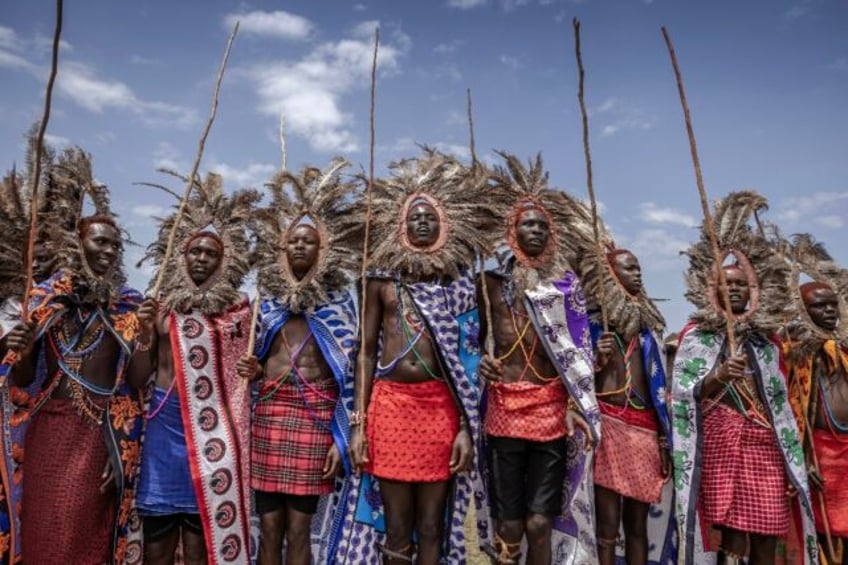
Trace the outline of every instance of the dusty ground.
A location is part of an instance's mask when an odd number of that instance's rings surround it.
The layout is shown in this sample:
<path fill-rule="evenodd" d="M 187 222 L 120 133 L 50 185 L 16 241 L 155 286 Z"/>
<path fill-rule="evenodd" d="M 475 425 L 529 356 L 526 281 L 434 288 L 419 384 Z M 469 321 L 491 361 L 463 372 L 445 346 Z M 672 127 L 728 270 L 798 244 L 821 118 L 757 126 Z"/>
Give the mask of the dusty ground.
<path fill-rule="evenodd" d="M 478 541 L 476 525 L 476 511 L 472 502 L 469 509 L 464 526 L 464 530 L 467 543 L 468 565 L 490 565 L 491 562 L 488 556 L 478 550 L 479 545 Z"/>

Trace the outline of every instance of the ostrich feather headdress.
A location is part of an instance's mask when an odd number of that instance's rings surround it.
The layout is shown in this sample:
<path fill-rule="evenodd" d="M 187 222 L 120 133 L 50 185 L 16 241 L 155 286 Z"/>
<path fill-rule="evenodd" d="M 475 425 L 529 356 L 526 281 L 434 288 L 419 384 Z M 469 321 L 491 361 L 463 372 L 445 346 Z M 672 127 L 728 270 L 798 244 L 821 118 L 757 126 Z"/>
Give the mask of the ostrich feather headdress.
<path fill-rule="evenodd" d="M 504 152 L 498 152 L 505 161 L 505 166 L 496 166 L 491 176 L 493 183 L 491 199 L 497 202 L 500 221 L 497 231 L 499 240 L 507 246 L 511 255 L 515 260 L 512 269 L 512 279 L 519 293 L 542 282 L 561 278 L 594 243 L 591 214 L 583 202 L 564 192 L 548 187 L 548 174 L 544 169 L 540 154 L 526 166 L 514 155 Z M 520 249 L 517 238 L 518 223 L 522 213 L 530 209 L 539 211 L 546 216 L 549 226 L 550 234 L 546 247 L 541 254 L 535 257 L 528 256 Z"/>
<path fill-rule="evenodd" d="M 22 175 L 14 170 L 8 173 L 0 182 L 0 223 L 3 227 L 3 236 L 0 240 L 0 303 L 11 297 L 21 297 L 26 283 L 26 270 L 25 259 L 29 230 L 31 197 Z"/>
<path fill-rule="evenodd" d="M 242 299 L 240 288 L 250 268 L 250 230 L 253 205 L 261 198 L 256 190 L 239 190 L 229 196 L 224 193 L 222 176 L 210 172 L 203 181 L 196 180 L 188 202 L 176 228 L 175 247 L 166 264 L 162 264 L 166 251 L 169 235 L 177 218 L 177 211 L 161 221 L 158 239 L 148 247 L 146 255 L 139 263 L 151 258 L 157 270 L 166 269 L 160 291 L 164 295 L 163 302 L 168 309 L 180 312 L 196 309 L 205 314 L 221 313 Z M 187 267 L 186 252 L 190 243 L 200 234 L 212 234 L 219 239 L 223 249 L 220 266 L 202 285 L 194 284 Z M 178 177 L 176 173 L 163 171 Z"/>
<path fill-rule="evenodd" d="M 598 260 L 598 246 L 590 246 L 582 257 L 579 276 L 588 300 L 593 317 L 600 317 L 600 306 L 597 298 L 603 295 L 606 314 L 611 328 L 621 334 L 626 341 L 639 334 L 644 327 L 655 331 L 663 331 L 665 327 L 665 320 L 653 301 L 649 298 L 643 285 L 637 294 L 632 294 L 624 287 L 614 269 L 615 257 L 621 253 L 629 253 L 635 255 L 629 250 L 617 248 L 606 230 L 601 225 L 603 256 Z"/>
<path fill-rule="evenodd" d="M 818 242 L 809 234 L 795 234 L 784 246 L 785 255 L 791 266 L 790 289 L 794 313 L 791 323 L 791 334 L 793 342 L 797 342 L 801 352 L 809 352 L 819 348 L 824 340 L 832 339 L 845 343 L 848 339 L 848 275 L 848 270 L 835 263 L 822 244 Z M 830 332 L 815 324 L 809 315 L 801 292 L 802 278 L 805 275 L 817 283 L 823 283 L 830 287 L 838 298 L 839 324 L 834 331 Z"/>
<path fill-rule="evenodd" d="M 355 198 L 357 183 L 343 181 L 342 172 L 350 163 L 338 157 L 323 170 L 310 167 L 304 168 L 298 176 L 287 172 L 279 173 L 270 184 L 272 199 L 270 206 L 259 211 L 257 217 L 256 265 L 260 293 L 278 298 L 294 312 L 298 312 L 328 300 L 327 291 L 341 289 L 350 283 L 360 265 L 364 227 L 361 204 Z M 300 280 L 296 277 L 288 261 L 286 249 L 288 239 L 295 228 L 305 223 L 315 229 L 319 237 L 319 252 L 314 264 Z M 286 192 L 286 185 L 292 185 L 291 193 Z"/>
<path fill-rule="evenodd" d="M 774 241 L 769 240 L 756 214 L 767 209 L 767 199 L 753 191 L 740 191 L 731 193 L 725 198 L 716 202 L 713 219 L 721 255 L 714 258 L 707 233 L 702 224 L 700 240 L 684 252 L 689 258 L 690 265 L 686 275 L 687 290 L 686 296 L 698 309 L 692 318 L 703 330 L 718 332 L 723 331 L 726 326 L 725 312 L 718 293 L 718 270 L 730 256 L 748 279 L 750 295 L 749 306 L 746 312 L 734 317 L 737 333 L 741 335 L 751 332 L 771 333 L 783 326 L 791 311 L 791 302 L 789 292 L 789 266 L 778 251 Z M 759 225 L 755 231 L 749 223 L 753 217 Z"/>
<path fill-rule="evenodd" d="M 374 180 L 372 202 L 373 221 L 371 235 L 369 265 L 375 268 L 414 274 L 421 277 L 440 276 L 457 276 L 461 268 L 472 268 L 477 252 L 491 252 L 494 242 L 492 233 L 496 223 L 496 208 L 487 189 L 487 178 L 476 169 L 463 166 L 453 157 L 425 147 L 421 156 L 390 164 L 390 177 Z M 437 240 L 426 249 L 412 246 L 407 238 L 406 216 L 413 206 L 422 200 L 434 208 L 440 219 L 440 231 Z"/>

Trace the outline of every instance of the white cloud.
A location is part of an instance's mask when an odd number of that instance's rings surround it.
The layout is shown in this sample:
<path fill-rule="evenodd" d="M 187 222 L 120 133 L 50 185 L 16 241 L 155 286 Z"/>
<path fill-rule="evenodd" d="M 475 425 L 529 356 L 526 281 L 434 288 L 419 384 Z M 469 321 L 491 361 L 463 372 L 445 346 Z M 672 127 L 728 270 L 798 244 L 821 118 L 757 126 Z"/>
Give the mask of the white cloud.
<path fill-rule="evenodd" d="M 313 24 L 305 18 L 283 11 L 266 12 L 262 11 L 252 11 L 254 12 L 228 14 L 224 18 L 224 24 L 227 29 L 232 29 L 237 20 L 239 24 L 239 29 L 241 33 L 270 37 L 297 40 L 308 39 L 313 29 Z"/>
<path fill-rule="evenodd" d="M 24 70 L 35 76 L 39 76 L 40 71 L 39 68 L 22 57 L 0 48 L 0 68 L 4 67 L 14 69 Z"/>
<path fill-rule="evenodd" d="M 366 20 L 357 24 L 353 27 L 352 34 L 356 38 L 369 40 L 373 42 L 373 39 L 375 34 L 375 30 L 380 27 L 380 20 Z"/>
<path fill-rule="evenodd" d="M 640 218 L 650 223 L 679 225 L 685 227 L 691 228 L 698 226 L 698 221 L 691 215 L 676 209 L 658 206 L 652 202 L 645 202 L 640 205 Z"/>
<path fill-rule="evenodd" d="M 270 181 L 274 173 L 278 170 L 276 166 L 270 164 L 250 163 L 246 168 L 237 168 L 224 163 L 214 163 L 207 167 L 209 171 L 221 175 L 227 186 L 238 188 L 261 188 L 265 183 Z"/>
<path fill-rule="evenodd" d="M 601 137 L 609 137 L 625 130 L 650 130 L 656 122 L 656 117 L 647 114 L 639 108 L 631 107 L 623 103 L 614 96 L 606 99 L 598 106 L 591 110 L 590 114 L 598 116 L 603 123 L 601 127 Z"/>
<path fill-rule="evenodd" d="M 784 18 L 789 21 L 794 21 L 804 16 L 810 12 L 811 8 L 809 4 L 809 0 L 802 0 L 801 2 L 794 5 L 784 12 Z"/>
<path fill-rule="evenodd" d="M 361 3 L 358 3 L 353 5 L 352 10 L 360 12 L 368 10 L 366 5 Z"/>
<path fill-rule="evenodd" d="M 841 228 L 844 224 L 842 218 L 848 210 L 848 191 L 837 192 L 833 191 L 819 191 L 796 197 L 789 197 L 780 201 L 777 208 L 777 219 L 792 226 L 804 225 L 805 228 L 820 225 L 827 228 Z M 842 214 L 832 214 L 841 207 Z"/>
<path fill-rule="evenodd" d="M 485 5 L 487 2 L 487 0 L 448 0 L 446 4 L 450 7 L 466 10 Z"/>
<path fill-rule="evenodd" d="M 629 248 L 639 258 L 644 270 L 648 268 L 653 271 L 670 270 L 681 272 L 685 266 L 686 260 L 680 256 L 680 252 L 688 248 L 691 242 L 675 235 L 668 230 L 657 228 L 651 228 L 638 231 L 632 238 L 622 238 L 621 246 Z"/>
<path fill-rule="evenodd" d="M 509 12 L 526 5 L 530 3 L 530 0 L 501 0 L 501 5 L 504 11 Z"/>
<path fill-rule="evenodd" d="M 469 146 L 446 142 L 437 142 L 431 145 L 439 151 L 449 155 L 452 155 L 461 160 L 470 161 L 471 155 Z"/>
<path fill-rule="evenodd" d="M 71 141 L 67 138 L 62 136 L 54 135 L 47 133 L 45 135 L 45 142 L 50 146 L 57 148 L 65 147 L 71 145 Z"/>
<path fill-rule="evenodd" d="M 153 204 L 144 204 L 131 207 L 130 212 L 134 215 L 144 218 L 148 218 L 163 217 L 167 215 L 168 211 L 165 207 Z"/>
<path fill-rule="evenodd" d="M 615 108 L 617 102 L 615 98 L 608 98 L 600 105 L 594 110 L 598 113 L 604 113 L 609 111 Z"/>
<path fill-rule="evenodd" d="M 510 70 L 515 71 L 520 68 L 520 63 L 518 59 L 514 57 L 505 55 L 501 55 L 499 58 L 499 61 Z"/>
<path fill-rule="evenodd" d="M 306 138 L 313 149 L 326 152 L 350 152 L 358 150 L 358 141 L 351 130 L 353 118 L 341 108 L 340 98 L 352 90 L 367 87 L 370 81 L 373 46 L 371 39 L 353 38 L 320 44 L 300 60 L 259 63 L 247 69 L 246 75 L 255 81 L 259 102 L 258 111 L 277 119 L 282 109 L 287 118 L 287 125 L 289 133 Z M 405 52 L 404 33 L 389 34 L 393 42 L 382 44 L 378 52 L 378 71 L 384 75 L 398 71 L 401 57 Z"/>
<path fill-rule="evenodd" d="M 0 48 L 9 49 L 17 49 L 19 45 L 19 40 L 17 36 L 15 31 L 11 28 L 3 26 L 0 26 Z"/>
<path fill-rule="evenodd" d="M 834 215 L 821 216 L 823 217 L 818 218 L 818 223 L 823 226 L 829 228 L 833 229 L 837 229 L 841 228 L 845 226 L 845 222 L 842 216 Z"/>
<path fill-rule="evenodd" d="M 160 65 L 161 63 L 159 60 L 148 58 L 138 55 L 133 55 L 130 59 L 130 63 L 138 65 L 143 65 L 147 66 Z"/>
<path fill-rule="evenodd" d="M 153 152 L 153 164 L 155 169 L 169 169 L 187 175 L 190 173 L 188 162 L 183 158 L 179 150 L 174 146 L 168 142 L 160 142 Z"/>
<path fill-rule="evenodd" d="M 618 132 L 620 128 L 614 125 L 604 125 L 601 131 L 601 137 L 608 137 L 613 135 Z"/>
<path fill-rule="evenodd" d="M 456 52 L 458 48 L 462 46 L 465 42 L 461 40 L 451 40 L 453 41 L 438 44 L 433 48 L 433 52 L 439 55 L 447 56 L 452 55 Z"/>

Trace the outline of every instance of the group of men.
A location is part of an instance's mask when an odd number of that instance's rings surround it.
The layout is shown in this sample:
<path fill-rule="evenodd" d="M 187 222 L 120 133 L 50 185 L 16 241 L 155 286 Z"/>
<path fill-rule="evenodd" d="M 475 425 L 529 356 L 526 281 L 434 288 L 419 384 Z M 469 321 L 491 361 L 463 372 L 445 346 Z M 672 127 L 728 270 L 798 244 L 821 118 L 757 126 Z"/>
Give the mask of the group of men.
<path fill-rule="evenodd" d="M 848 274 L 807 238 L 792 244 L 748 226 L 749 215 L 766 204 L 754 193 L 733 193 L 716 206 L 718 257 L 706 227 L 689 254 L 688 297 L 698 310 L 680 335 L 673 369 L 664 363 L 664 319 L 642 286 L 639 259 L 615 244 L 581 201 L 550 187 L 540 158 L 526 165 L 510 154 L 492 171 L 427 149 L 419 157 L 394 164 L 366 198 L 358 181 L 344 176 L 345 161 L 273 178 L 270 205 L 258 208 L 259 194 L 249 189 L 226 195 L 216 174 L 195 183 L 188 203 L 162 222 L 158 240 L 147 249 L 157 274 L 146 299 L 124 285 L 121 232 L 102 197 L 95 216 L 81 217 L 83 196 L 92 193 L 90 161 L 82 152 L 64 154 L 65 166 L 47 170 L 50 183 L 75 185 L 42 221 L 47 228 L 38 248 L 56 261 L 28 292 L 25 319 L 15 305 L 25 288 L 4 297 L 0 368 L 4 457 L 0 545 L 6 563 L 174 563 L 178 556 L 184 563 L 464 563 L 469 557 L 466 518 L 474 503 L 479 547 L 495 564 L 616 563 L 617 553 L 629 563 L 680 562 L 817 563 L 818 555 L 848 563 L 848 490 L 840 480 L 848 447 L 848 359 L 845 308 Z M 663 531 L 648 533 L 650 505 L 673 499 Z M 258 291 L 253 305 L 240 289 L 248 272 L 256 270 Z M 360 298 L 353 294 L 364 261 L 369 270 Z M 495 269 L 476 268 L 482 259 L 497 252 Z M 5 188 L 26 184 L 13 174 Z M 26 259 L 3 253 L 0 262 Z M 80 174 L 62 176 L 71 163 Z"/>

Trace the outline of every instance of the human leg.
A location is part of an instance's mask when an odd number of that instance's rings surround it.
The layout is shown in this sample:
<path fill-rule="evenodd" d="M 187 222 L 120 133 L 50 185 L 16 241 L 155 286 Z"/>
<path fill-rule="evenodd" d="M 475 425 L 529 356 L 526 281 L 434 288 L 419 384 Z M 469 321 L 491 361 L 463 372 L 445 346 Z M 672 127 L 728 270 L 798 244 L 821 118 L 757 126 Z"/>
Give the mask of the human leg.
<path fill-rule="evenodd" d="M 721 543 L 720 547 L 721 551 L 726 557 L 740 559 L 745 556 L 748 538 L 747 533 L 728 527 L 721 527 Z"/>
<path fill-rule="evenodd" d="M 775 536 L 770 536 L 755 534 L 749 534 L 750 546 L 750 551 L 748 565 L 769 565 L 775 563 L 775 559 L 777 539 Z"/>
<path fill-rule="evenodd" d="M 648 551 L 647 519 L 650 508 L 650 504 L 624 497 L 623 504 L 623 519 L 625 539 L 625 553 L 627 565 L 643 565 L 647 563 Z"/>
<path fill-rule="evenodd" d="M 182 516 L 181 525 L 182 540 L 183 562 L 187 565 L 203 565 L 207 563 L 207 550 L 202 525 L 199 514 L 187 514 Z"/>
<path fill-rule="evenodd" d="M 520 545 L 524 534 L 526 507 L 525 494 L 526 472 L 526 442 L 519 439 L 489 436 L 487 442 L 487 454 L 489 462 L 491 507 L 497 524 L 496 535 L 496 547 L 499 563 L 506 564 L 517 563 L 520 558 Z"/>
<path fill-rule="evenodd" d="M 175 561 L 175 553 L 180 537 L 180 528 L 178 515 L 167 515 L 163 516 L 143 516 L 144 542 L 144 563 L 151 565 L 173 565 Z"/>
<path fill-rule="evenodd" d="M 286 565 L 309 565 L 311 561 L 311 542 L 310 537 L 312 516 L 317 511 L 318 496 L 303 496 L 287 495 L 286 500 L 285 514 L 286 532 Z"/>
<path fill-rule="evenodd" d="M 412 535 L 414 520 L 414 503 L 413 484 L 410 483 L 380 479 L 380 489 L 385 518 L 387 534 L 383 561 L 384 565 L 407 563 L 411 563 L 412 549 Z"/>
<path fill-rule="evenodd" d="M 600 565 L 613 565 L 615 561 L 616 540 L 618 536 L 621 517 L 621 497 L 616 492 L 595 484 L 594 490 L 595 494 L 596 523 L 596 537 L 598 548 L 598 556 Z"/>
<path fill-rule="evenodd" d="M 258 555 L 258 565 L 282 565 L 282 551 L 283 539 L 286 529 L 286 516 L 284 495 L 261 491 L 255 491 L 255 502 L 256 510 L 260 517 L 260 539 Z"/>
<path fill-rule="evenodd" d="M 445 510 L 448 491 L 449 481 L 430 483 L 418 483 L 415 487 L 415 528 L 418 538 L 417 562 L 422 565 L 435 564 L 439 561 L 442 545 L 443 534 L 445 523 Z"/>
<path fill-rule="evenodd" d="M 567 451 L 566 438 L 562 437 L 554 440 L 541 442 L 527 441 L 526 474 L 526 498 L 525 505 L 526 511 L 524 529 L 527 537 L 528 549 L 527 564 L 532 565 L 549 565 L 552 560 L 551 533 L 553 517 L 561 514 L 563 481 L 566 468 L 565 455 Z"/>

